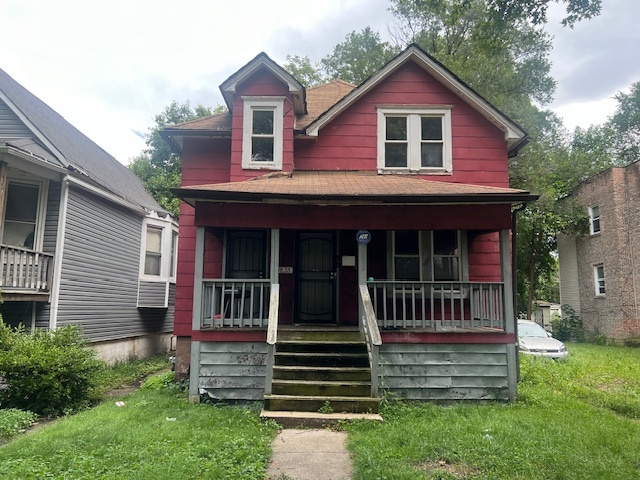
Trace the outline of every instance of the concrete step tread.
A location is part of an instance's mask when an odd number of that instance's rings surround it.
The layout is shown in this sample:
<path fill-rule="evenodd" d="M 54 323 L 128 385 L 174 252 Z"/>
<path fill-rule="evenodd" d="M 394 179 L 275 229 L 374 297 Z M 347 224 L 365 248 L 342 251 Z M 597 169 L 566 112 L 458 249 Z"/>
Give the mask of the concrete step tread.
<path fill-rule="evenodd" d="M 350 397 L 342 396 L 311 396 L 289 395 L 265 394 L 264 397 L 265 400 L 307 400 L 311 401 L 348 402 L 359 402 L 363 401 L 380 402 L 380 397 L 356 397 L 348 396 Z"/>
<path fill-rule="evenodd" d="M 280 352 L 276 351 L 274 355 L 279 356 L 305 357 L 320 357 L 318 356 L 327 357 L 368 357 L 368 354 L 365 352 L 357 353 L 335 352 Z"/>
<path fill-rule="evenodd" d="M 370 386 L 372 382 L 362 381 L 336 381 L 308 380 L 295 380 L 277 379 L 273 379 L 274 384 L 298 385 L 309 386 L 319 385 L 328 386 Z"/>
<path fill-rule="evenodd" d="M 274 370 L 291 371 L 319 372 L 366 372 L 370 371 L 370 367 L 337 367 L 309 366 L 302 366 L 280 365 L 274 365 Z"/>
<path fill-rule="evenodd" d="M 368 420 L 382 422 L 383 418 L 379 414 L 369 413 L 329 413 L 309 412 L 287 411 L 275 411 L 263 409 L 260 413 L 260 417 L 273 420 L 280 424 L 290 428 L 303 426 L 308 427 L 320 427 L 343 421 Z"/>

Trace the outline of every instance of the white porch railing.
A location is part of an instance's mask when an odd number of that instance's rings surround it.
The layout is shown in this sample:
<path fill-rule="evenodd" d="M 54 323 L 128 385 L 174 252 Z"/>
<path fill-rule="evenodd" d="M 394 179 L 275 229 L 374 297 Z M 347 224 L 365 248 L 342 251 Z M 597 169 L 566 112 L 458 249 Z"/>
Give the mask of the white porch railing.
<path fill-rule="evenodd" d="M 267 327 L 269 320 L 270 289 L 271 284 L 269 279 L 204 279 L 202 283 L 202 313 L 201 328 L 240 327 Z"/>
<path fill-rule="evenodd" d="M 366 341 L 371 371 L 371 397 L 377 397 L 379 384 L 378 377 L 379 349 L 382 342 L 371 299 L 368 288 L 364 285 L 359 285 L 359 304 L 360 318 L 359 327 Z"/>
<path fill-rule="evenodd" d="M 478 328 L 505 330 L 504 297 L 504 284 L 497 282 L 421 282 L 376 280 L 367 282 L 376 318 L 381 329 L 407 328 L 430 329 L 437 331 L 449 330 L 455 328 L 467 329 Z"/>
<path fill-rule="evenodd" d="M 45 293 L 50 292 L 53 267 L 53 255 L 23 248 L 6 245 L 0 245 L 0 260 L 2 267 L 0 278 L 0 290 L 7 292 L 34 293 Z"/>

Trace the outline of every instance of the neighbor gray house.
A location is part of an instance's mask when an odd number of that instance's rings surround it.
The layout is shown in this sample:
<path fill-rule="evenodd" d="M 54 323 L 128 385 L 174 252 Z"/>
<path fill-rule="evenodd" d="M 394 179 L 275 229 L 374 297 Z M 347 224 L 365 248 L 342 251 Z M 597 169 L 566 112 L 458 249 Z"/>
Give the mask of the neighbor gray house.
<path fill-rule="evenodd" d="M 140 180 L 127 168 L 93 142 L 42 101 L 0 69 L 0 290 L 3 302 L 0 308 L 4 322 L 13 325 L 22 324 L 29 328 L 55 328 L 66 325 L 78 325 L 103 359 L 111 361 L 144 356 L 169 349 L 173 323 L 178 224 L 145 190 Z"/>

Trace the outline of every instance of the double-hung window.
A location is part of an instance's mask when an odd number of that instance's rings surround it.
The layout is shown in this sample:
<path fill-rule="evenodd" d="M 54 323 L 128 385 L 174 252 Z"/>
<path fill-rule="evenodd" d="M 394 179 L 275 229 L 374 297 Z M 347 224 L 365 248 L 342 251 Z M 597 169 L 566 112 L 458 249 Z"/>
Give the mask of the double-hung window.
<path fill-rule="evenodd" d="M 163 233 L 163 229 L 154 226 L 148 225 L 146 231 L 146 244 L 145 251 L 144 274 L 152 276 L 160 276 L 162 269 L 162 255 Z"/>
<path fill-rule="evenodd" d="M 600 215 L 598 205 L 589 207 L 590 231 L 590 235 L 595 235 L 600 233 Z"/>
<path fill-rule="evenodd" d="M 392 260 L 393 276 L 394 280 L 411 281 L 448 281 L 459 282 L 462 277 L 462 250 L 461 245 L 463 237 L 459 231 L 451 230 L 425 231 L 403 231 L 392 231 Z"/>
<path fill-rule="evenodd" d="M 242 166 L 246 169 L 282 169 L 283 136 L 283 113 L 284 99 L 280 97 L 243 97 L 244 104 L 243 115 L 243 141 Z"/>
<path fill-rule="evenodd" d="M 42 234 L 41 227 L 44 222 L 47 189 L 45 183 L 8 179 L 3 227 L 1 243 L 33 250 L 41 248 Z"/>
<path fill-rule="evenodd" d="M 446 107 L 432 108 L 382 107 L 378 109 L 378 170 L 389 171 L 407 171 L 425 173 L 441 173 L 452 172 L 451 126 L 451 109 Z"/>
<path fill-rule="evenodd" d="M 605 296 L 606 292 L 605 286 L 604 267 L 601 263 L 598 265 L 594 265 L 594 272 L 595 294 L 596 296 L 601 297 Z"/>

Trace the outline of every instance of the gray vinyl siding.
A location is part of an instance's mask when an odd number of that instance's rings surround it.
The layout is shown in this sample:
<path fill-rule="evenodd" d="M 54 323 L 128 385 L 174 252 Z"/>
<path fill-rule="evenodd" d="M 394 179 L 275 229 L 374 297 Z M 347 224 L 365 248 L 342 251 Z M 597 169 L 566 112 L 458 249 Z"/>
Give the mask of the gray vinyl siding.
<path fill-rule="evenodd" d="M 560 292 L 560 299 L 561 305 L 569 304 L 579 316 L 581 312 L 580 305 L 579 282 L 578 265 L 576 241 L 575 237 L 559 233 L 557 236 L 557 241 L 559 268 Z"/>
<path fill-rule="evenodd" d="M 7 104 L 0 99 L 0 138 L 19 138 L 32 137 L 33 135 L 31 132 L 7 105 Z"/>
<path fill-rule="evenodd" d="M 71 187 L 69 193 L 58 311 L 58 325 L 81 325 L 86 336 L 93 341 L 114 340 L 164 331 L 167 318 L 167 309 L 144 317 L 140 314 L 137 305 L 142 225 L 142 218 L 126 210 L 75 187 Z"/>
<path fill-rule="evenodd" d="M 61 190 L 61 182 L 50 181 L 48 190 L 47 207 L 44 230 L 43 243 L 43 252 L 55 254 L 57 245 L 57 236 Z M 40 328 L 48 328 L 50 321 L 50 303 L 44 303 L 37 306 L 36 315 L 36 326 Z"/>
<path fill-rule="evenodd" d="M 246 401 L 262 401 L 265 387 L 267 345 L 263 342 L 258 343 L 248 342 L 200 342 L 198 388 L 199 394 L 206 394 L 211 398 L 217 400 Z"/>
<path fill-rule="evenodd" d="M 138 300 L 138 306 L 143 307 L 166 307 L 167 282 L 162 282 L 140 281 L 139 285 Z"/>
<path fill-rule="evenodd" d="M 507 358 L 507 345 L 501 344 L 396 344 L 384 343 L 380 348 L 381 388 L 409 400 L 455 401 L 462 400 L 509 400 Z"/>

